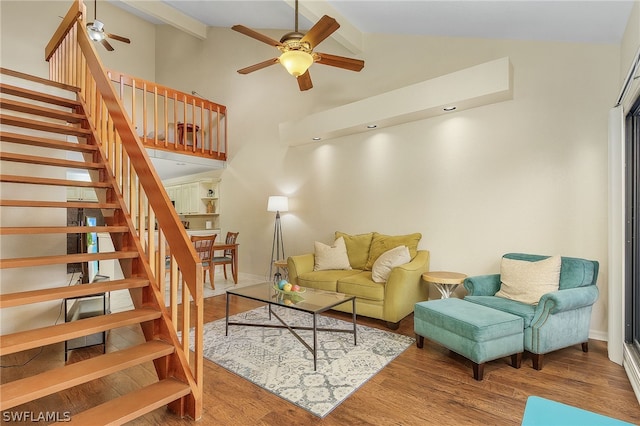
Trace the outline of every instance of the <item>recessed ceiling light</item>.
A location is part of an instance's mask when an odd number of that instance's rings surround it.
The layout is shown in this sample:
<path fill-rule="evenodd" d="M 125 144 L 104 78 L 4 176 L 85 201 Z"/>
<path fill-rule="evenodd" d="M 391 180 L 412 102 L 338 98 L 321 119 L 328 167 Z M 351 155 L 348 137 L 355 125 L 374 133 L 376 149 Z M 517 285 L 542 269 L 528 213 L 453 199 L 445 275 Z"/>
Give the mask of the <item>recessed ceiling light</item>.
<path fill-rule="evenodd" d="M 456 110 L 457 107 L 455 106 L 447 106 L 449 107 L 444 107 L 443 110 L 449 112 L 449 111 L 453 111 Z"/>
<path fill-rule="evenodd" d="M 312 140 L 317 141 L 321 140 L 323 138 L 319 137 L 313 137 Z"/>
<path fill-rule="evenodd" d="M 179 162 L 177 163 L 176 164 L 176 165 L 181 166 L 185 166 L 186 164 L 187 163 Z"/>
<path fill-rule="evenodd" d="M 370 124 L 366 126 L 369 129 L 373 129 L 377 128 L 377 125 L 375 124 Z"/>

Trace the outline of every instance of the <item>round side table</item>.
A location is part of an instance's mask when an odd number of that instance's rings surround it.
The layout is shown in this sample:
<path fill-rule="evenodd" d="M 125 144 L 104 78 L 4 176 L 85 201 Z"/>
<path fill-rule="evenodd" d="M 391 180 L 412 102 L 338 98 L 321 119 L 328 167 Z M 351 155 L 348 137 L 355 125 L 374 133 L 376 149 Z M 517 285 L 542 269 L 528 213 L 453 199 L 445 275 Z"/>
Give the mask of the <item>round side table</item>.
<path fill-rule="evenodd" d="M 441 294 L 443 299 L 449 298 L 458 286 L 463 282 L 467 275 L 462 273 L 442 271 L 435 271 L 431 272 L 427 272 L 423 273 L 422 278 L 426 283 L 433 283 Z"/>

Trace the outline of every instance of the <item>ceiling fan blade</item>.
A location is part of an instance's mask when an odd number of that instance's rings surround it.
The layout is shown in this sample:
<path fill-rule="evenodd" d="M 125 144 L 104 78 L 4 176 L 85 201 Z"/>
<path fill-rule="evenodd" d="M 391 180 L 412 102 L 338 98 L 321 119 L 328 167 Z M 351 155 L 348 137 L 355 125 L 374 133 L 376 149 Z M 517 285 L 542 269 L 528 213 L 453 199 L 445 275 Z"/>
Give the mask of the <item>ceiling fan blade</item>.
<path fill-rule="evenodd" d="M 106 39 L 102 39 L 101 42 L 102 45 L 109 51 L 114 51 L 114 48 L 108 42 Z"/>
<path fill-rule="evenodd" d="M 109 33 L 105 33 L 106 36 L 110 38 L 121 42 L 130 44 L 131 42 L 129 38 L 124 37 Z"/>
<path fill-rule="evenodd" d="M 340 27 L 339 23 L 333 18 L 325 15 L 302 37 L 301 42 L 306 42 L 310 43 L 311 47 L 314 48 L 324 40 L 328 37 Z"/>
<path fill-rule="evenodd" d="M 305 73 L 297 77 L 297 81 L 299 86 L 300 91 L 305 91 L 311 89 L 313 86 L 309 71 L 308 69 Z"/>
<path fill-rule="evenodd" d="M 249 28 L 242 25 L 233 25 L 232 29 L 245 35 L 272 46 L 276 47 L 283 46 L 280 42 L 273 39 L 265 35 L 259 33 Z"/>
<path fill-rule="evenodd" d="M 241 74 L 247 74 L 261 69 L 270 66 L 279 62 L 277 58 L 273 58 L 253 65 L 239 70 L 237 72 Z"/>
<path fill-rule="evenodd" d="M 316 53 L 317 58 L 315 62 L 325 65 L 332 66 L 349 70 L 359 72 L 364 66 L 364 61 L 356 59 L 322 53 Z"/>

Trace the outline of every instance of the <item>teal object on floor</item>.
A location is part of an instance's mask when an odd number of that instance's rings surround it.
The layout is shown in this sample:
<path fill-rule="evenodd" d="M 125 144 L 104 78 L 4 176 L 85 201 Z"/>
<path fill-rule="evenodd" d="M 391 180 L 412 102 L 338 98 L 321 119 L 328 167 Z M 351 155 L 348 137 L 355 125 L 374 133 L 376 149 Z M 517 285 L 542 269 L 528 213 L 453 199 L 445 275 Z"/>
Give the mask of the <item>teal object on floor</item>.
<path fill-rule="evenodd" d="M 633 424 L 578 408 L 543 398 L 534 396 L 530 396 L 527 401 L 521 426 L 583 426 L 587 425 L 592 426 L 621 426 L 626 425 L 633 426 Z"/>

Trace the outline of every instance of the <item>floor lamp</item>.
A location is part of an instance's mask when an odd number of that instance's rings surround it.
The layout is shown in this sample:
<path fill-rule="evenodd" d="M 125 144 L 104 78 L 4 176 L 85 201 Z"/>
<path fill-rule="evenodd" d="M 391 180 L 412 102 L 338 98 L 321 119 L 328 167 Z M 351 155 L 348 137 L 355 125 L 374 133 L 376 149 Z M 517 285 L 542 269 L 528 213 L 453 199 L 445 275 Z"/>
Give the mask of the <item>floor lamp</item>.
<path fill-rule="evenodd" d="M 284 212 L 288 211 L 288 197 L 284 196 L 269 196 L 267 211 L 276 213 L 272 249 L 270 266 L 269 271 L 269 276 L 273 277 L 274 281 L 278 281 L 281 277 L 280 270 L 278 266 L 274 275 L 273 272 L 274 261 L 283 259 L 285 255 L 283 242 L 280 216 L 280 212 Z"/>

